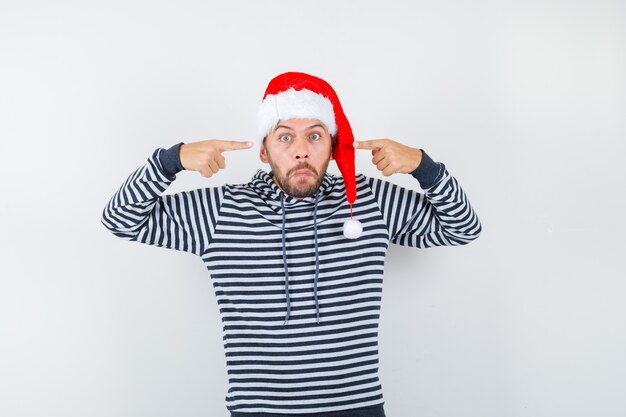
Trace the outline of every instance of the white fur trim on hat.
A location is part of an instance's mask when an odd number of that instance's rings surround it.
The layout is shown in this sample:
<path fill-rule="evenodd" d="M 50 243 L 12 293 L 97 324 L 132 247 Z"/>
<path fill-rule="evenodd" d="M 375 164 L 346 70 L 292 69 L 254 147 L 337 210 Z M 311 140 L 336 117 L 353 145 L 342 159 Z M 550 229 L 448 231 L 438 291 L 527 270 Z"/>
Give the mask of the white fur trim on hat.
<path fill-rule="evenodd" d="M 326 125 L 330 135 L 335 135 L 337 128 L 332 103 L 324 96 L 306 89 L 296 90 L 292 87 L 276 95 L 267 95 L 260 105 L 257 115 L 257 138 L 259 145 L 263 139 L 276 125 L 281 120 L 286 120 L 295 118 L 304 119 L 317 119 Z"/>

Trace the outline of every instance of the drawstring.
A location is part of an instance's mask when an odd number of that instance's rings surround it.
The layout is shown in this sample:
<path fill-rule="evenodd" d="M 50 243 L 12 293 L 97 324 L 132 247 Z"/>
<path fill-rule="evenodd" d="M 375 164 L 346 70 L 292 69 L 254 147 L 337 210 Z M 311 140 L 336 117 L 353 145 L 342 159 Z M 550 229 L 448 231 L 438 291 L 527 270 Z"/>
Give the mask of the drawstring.
<path fill-rule="evenodd" d="M 317 295 L 317 285 L 319 270 L 319 257 L 318 250 L 317 227 L 316 218 L 318 202 L 319 195 L 320 194 L 316 193 L 316 200 L 314 210 L 314 229 L 315 247 L 315 251 L 316 271 L 314 281 L 314 295 L 316 307 L 316 314 L 317 324 L 319 324 L 319 305 Z"/>
<path fill-rule="evenodd" d="M 286 256 L 285 237 L 285 219 L 284 198 L 281 192 L 281 199 L 282 221 L 282 249 L 283 259 L 285 274 L 285 289 L 287 304 L 287 313 L 285 319 L 284 326 L 286 324 L 289 318 L 291 308 L 290 304 L 290 300 L 288 286 L 288 272 Z"/>
<path fill-rule="evenodd" d="M 283 261 L 285 273 L 285 291 L 287 303 L 287 312 L 283 325 L 286 325 L 290 315 L 291 308 L 288 284 L 288 272 L 286 256 L 285 233 L 285 220 L 284 197 L 282 193 L 281 194 L 282 226 L 282 247 Z M 319 192 L 314 195 L 316 197 L 313 217 L 314 221 L 315 256 L 316 268 L 314 282 L 314 296 L 316 307 L 316 316 L 317 324 L 319 324 L 319 305 L 317 295 L 317 284 L 319 273 L 319 254 L 318 249 L 317 226 L 316 220 L 317 216 L 317 211 L 319 196 Z"/>

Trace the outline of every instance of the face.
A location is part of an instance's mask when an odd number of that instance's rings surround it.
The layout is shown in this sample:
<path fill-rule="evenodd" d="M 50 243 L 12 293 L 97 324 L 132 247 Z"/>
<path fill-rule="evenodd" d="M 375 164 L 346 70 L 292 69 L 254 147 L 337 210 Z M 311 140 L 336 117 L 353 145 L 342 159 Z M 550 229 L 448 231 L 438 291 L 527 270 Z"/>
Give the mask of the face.
<path fill-rule="evenodd" d="M 275 128 L 269 133 L 260 149 L 260 159 L 265 163 L 269 163 L 274 176 L 274 180 L 280 188 L 287 194 L 297 198 L 301 198 L 314 195 L 323 180 L 330 160 L 332 159 L 332 140 L 324 124 L 315 119 L 290 119 L 279 122 Z"/>

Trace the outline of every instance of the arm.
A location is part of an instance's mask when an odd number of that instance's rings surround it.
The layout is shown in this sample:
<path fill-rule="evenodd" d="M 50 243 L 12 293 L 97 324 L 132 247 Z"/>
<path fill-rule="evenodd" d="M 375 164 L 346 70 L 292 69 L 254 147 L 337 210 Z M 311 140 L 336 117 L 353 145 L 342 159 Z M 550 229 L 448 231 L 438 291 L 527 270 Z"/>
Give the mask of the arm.
<path fill-rule="evenodd" d="M 368 181 L 388 228 L 390 241 L 400 245 L 423 248 L 438 246 L 464 245 L 479 237 L 482 229 L 481 224 L 462 188 L 454 177 L 450 175 L 443 163 L 434 161 L 422 150 L 422 158 L 416 169 L 410 173 L 419 183 L 425 194 L 404 188 L 383 180 L 367 177 Z"/>
<path fill-rule="evenodd" d="M 179 150 L 182 142 L 168 149 L 158 148 L 153 152 L 144 165 L 136 169 L 123 183 L 104 208 L 101 215 L 101 223 L 116 236 L 124 239 L 201 255 L 207 247 L 216 225 L 224 188 L 218 187 L 199 189 L 167 195 L 161 195 L 176 178 L 176 174 L 184 169 L 180 160 Z"/>

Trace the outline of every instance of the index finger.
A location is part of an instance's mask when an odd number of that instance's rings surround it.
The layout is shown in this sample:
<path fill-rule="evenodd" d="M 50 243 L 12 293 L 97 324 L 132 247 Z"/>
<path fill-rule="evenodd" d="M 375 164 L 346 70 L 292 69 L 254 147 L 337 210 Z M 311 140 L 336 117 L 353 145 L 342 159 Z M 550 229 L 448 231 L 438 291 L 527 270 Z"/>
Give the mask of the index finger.
<path fill-rule="evenodd" d="M 248 141 L 244 141 L 222 140 L 218 140 L 218 147 L 220 152 L 245 149 L 252 147 L 252 142 Z"/>
<path fill-rule="evenodd" d="M 378 149 L 382 147 L 383 145 L 383 141 L 379 139 L 374 139 L 372 140 L 354 141 L 354 147 L 358 149 Z"/>

